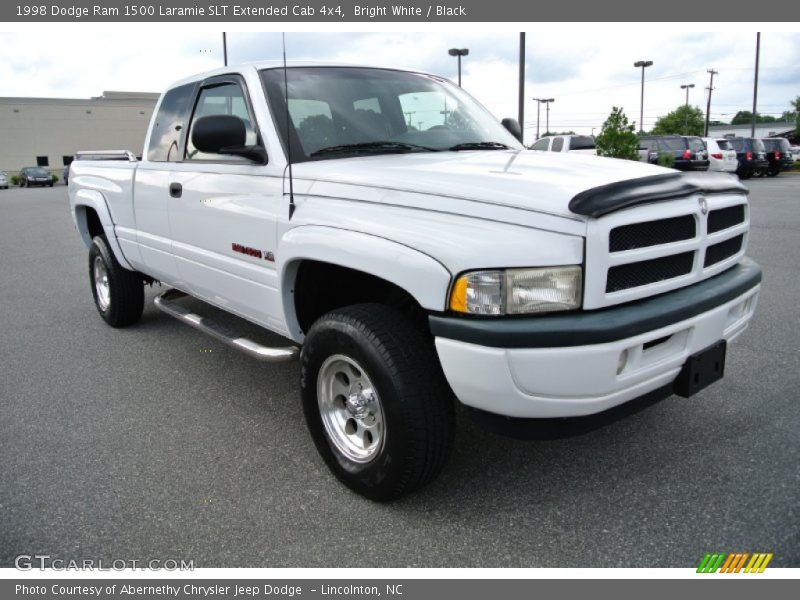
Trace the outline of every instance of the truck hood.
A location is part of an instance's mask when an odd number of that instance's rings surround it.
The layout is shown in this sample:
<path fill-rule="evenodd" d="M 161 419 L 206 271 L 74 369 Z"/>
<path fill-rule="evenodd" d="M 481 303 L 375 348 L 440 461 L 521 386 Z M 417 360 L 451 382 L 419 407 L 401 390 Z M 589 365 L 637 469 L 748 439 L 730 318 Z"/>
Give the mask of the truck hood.
<path fill-rule="evenodd" d="M 510 150 L 506 151 L 475 151 L 395 154 L 305 162 L 293 165 L 294 178 L 311 182 L 316 193 L 325 194 L 325 182 L 363 187 L 442 196 L 538 212 L 582 221 L 586 218 L 569 210 L 569 201 L 581 192 L 622 181 L 675 172 L 667 169 L 639 162 L 576 154 Z M 349 191 L 357 200 L 358 192 L 355 188 Z"/>

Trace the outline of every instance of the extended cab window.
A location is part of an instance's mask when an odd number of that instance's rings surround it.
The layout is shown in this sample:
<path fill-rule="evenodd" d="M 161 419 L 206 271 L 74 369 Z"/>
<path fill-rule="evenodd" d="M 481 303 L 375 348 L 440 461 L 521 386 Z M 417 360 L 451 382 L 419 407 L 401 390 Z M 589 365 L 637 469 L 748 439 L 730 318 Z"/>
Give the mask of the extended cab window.
<path fill-rule="evenodd" d="M 194 111 L 187 141 L 185 159 L 192 160 L 235 162 L 241 162 L 242 158 L 237 156 L 202 153 L 195 148 L 191 140 L 192 129 L 196 121 L 203 117 L 213 115 L 229 115 L 239 117 L 244 121 L 246 133 L 245 145 L 253 145 L 257 143 L 257 134 L 252 117 L 249 112 L 243 89 L 237 83 L 224 83 L 202 89 L 199 95 Z"/>
<path fill-rule="evenodd" d="M 549 139 L 540 139 L 533 145 L 531 149 L 534 150 L 546 151 L 548 149 Z"/>
<path fill-rule="evenodd" d="M 564 138 L 562 137 L 557 137 L 553 139 L 553 144 L 551 150 L 551 151 L 556 152 L 561 152 L 563 148 L 564 142 Z"/>
<path fill-rule="evenodd" d="M 160 105 L 153 125 L 147 154 L 148 160 L 157 162 L 174 161 L 180 160 L 180 153 L 179 149 L 181 130 L 188 111 L 195 84 L 190 84 L 170 89 L 164 96 Z"/>

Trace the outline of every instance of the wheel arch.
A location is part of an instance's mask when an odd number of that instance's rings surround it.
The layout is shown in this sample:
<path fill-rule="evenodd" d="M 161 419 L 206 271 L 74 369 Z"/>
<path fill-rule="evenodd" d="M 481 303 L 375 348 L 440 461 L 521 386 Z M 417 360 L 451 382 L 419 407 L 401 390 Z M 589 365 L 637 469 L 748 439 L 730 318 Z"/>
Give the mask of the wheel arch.
<path fill-rule="evenodd" d="M 405 295 L 424 311 L 441 311 L 445 309 L 447 293 L 451 282 L 451 273 L 436 259 L 417 250 L 396 242 L 368 234 L 322 226 L 301 226 L 291 230 L 282 238 L 280 248 L 280 278 L 285 320 L 294 340 L 302 341 L 309 325 L 308 316 L 303 314 L 302 301 L 297 292 L 304 294 L 326 292 L 321 287 L 331 283 L 329 279 L 323 279 L 316 288 L 303 287 L 303 271 L 311 265 L 318 269 L 329 269 L 326 274 L 348 272 L 352 277 L 363 276 L 358 281 L 369 287 L 343 296 L 356 303 L 376 300 L 369 295 L 376 292 L 372 285 L 385 286 L 381 291 L 398 296 Z M 347 304 L 330 305 L 331 310 Z M 359 291 L 365 292 L 362 298 Z"/>
<path fill-rule="evenodd" d="M 91 246 L 92 240 L 96 235 L 105 235 L 110 247 L 121 266 L 129 270 L 135 270 L 128 262 L 122 252 L 115 234 L 113 221 L 104 196 L 97 190 L 80 189 L 76 192 L 72 201 L 72 210 L 76 227 L 87 248 Z"/>

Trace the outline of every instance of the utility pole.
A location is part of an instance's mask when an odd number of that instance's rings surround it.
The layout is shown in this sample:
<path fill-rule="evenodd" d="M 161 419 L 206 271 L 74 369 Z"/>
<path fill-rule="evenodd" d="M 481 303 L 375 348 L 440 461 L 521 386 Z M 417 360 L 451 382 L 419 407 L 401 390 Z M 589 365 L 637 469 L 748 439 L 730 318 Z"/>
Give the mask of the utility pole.
<path fill-rule="evenodd" d="M 543 100 L 539 98 L 533 98 L 531 99 L 537 102 L 537 117 L 536 136 L 535 141 L 539 139 L 540 135 L 540 107 Z"/>
<path fill-rule="evenodd" d="M 710 83 L 708 88 L 706 88 L 708 91 L 707 105 L 705 123 L 704 132 L 704 136 L 708 138 L 709 132 L 710 113 L 711 101 L 711 95 L 714 88 L 713 87 L 714 75 L 719 73 L 714 68 L 706 70 L 710 75 Z"/>
<path fill-rule="evenodd" d="M 755 138 L 756 119 L 757 99 L 759 68 L 760 44 L 760 32 L 757 32 L 756 49 L 755 71 L 754 82 L 753 105 L 751 129 L 751 137 Z"/>
<path fill-rule="evenodd" d="M 222 37 L 223 35 L 223 48 L 224 62 L 224 66 L 227 66 L 228 64 L 227 43 L 226 32 L 223 32 Z"/>
<path fill-rule="evenodd" d="M 544 101 L 546 105 L 546 133 L 549 134 L 549 119 L 550 103 L 554 102 L 554 98 L 548 98 L 550 99 L 545 99 Z"/>
<path fill-rule="evenodd" d="M 524 139 L 524 98 L 525 76 L 525 33 L 520 31 L 519 46 L 519 77 L 518 100 L 518 121 L 522 133 L 523 141 Z"/>

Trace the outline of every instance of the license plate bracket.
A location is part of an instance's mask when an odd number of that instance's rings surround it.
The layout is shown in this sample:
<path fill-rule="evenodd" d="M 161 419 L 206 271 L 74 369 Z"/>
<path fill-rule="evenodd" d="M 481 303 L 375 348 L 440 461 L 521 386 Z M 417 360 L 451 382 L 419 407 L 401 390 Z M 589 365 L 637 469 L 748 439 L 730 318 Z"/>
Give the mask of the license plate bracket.
<path fill-rule="evenodd" d="M 687 398 L 695 394 L 723 377 L 726 356 L 727 343 L 724 339 L 689 357 L 685 363 L 674 383 L 674 392 L 678 395 Z"/>

